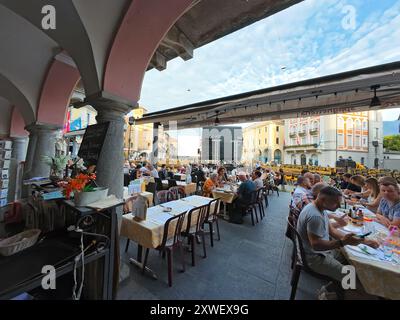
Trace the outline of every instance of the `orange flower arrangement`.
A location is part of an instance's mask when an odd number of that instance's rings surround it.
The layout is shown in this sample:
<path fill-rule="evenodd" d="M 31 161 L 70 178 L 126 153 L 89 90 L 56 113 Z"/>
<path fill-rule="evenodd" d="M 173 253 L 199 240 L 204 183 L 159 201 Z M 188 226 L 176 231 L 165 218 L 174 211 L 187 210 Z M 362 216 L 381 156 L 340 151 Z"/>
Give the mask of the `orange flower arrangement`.
<path fill-rule="evenodd" d="M 70 200 L 71 193 L 74 192 L 74 193 L 79 192 L 89 192 L 93 191 L 93 187 L 91 183 L 93 181 L 97 178 L 95 174 L 83 174 L 81 173 L 74 178 L 67 181 L 59 182 L 59 186 L 64 188 L 63 192 L 66 198 Z"/>

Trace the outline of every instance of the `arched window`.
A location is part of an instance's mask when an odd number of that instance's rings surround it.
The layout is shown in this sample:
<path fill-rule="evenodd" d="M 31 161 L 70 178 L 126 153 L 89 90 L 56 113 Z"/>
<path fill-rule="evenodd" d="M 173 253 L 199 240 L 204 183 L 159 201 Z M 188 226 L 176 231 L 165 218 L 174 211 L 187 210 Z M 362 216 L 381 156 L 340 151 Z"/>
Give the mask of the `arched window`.
<path fill-rule="evenodd" d="M 361 121 L 358 119 L 356 119 L 355 122 L 355 126 L 356 130 L 361 130 Z"/>
<path fill-rule="evenodd" d="M 364 131 L 368 130 L 368 123 L 365 119 L 362 123 L 362 128 Z"/>
<path fill-rule="evenodd" d="M 352 130 L 353 128 L 353 120 L 350 118 L 348 118 L 346 124 L 346 126 L 348 130 Z"/>
<path fill-rule="evenodd" d="M 274 156 L 274 161 L 277 163 L 281 163 L 282 152 L 278 149 L 276 151 L 275 149 Z"/>
<path fill-rule="evenodd" d="M 338 145 L 339 147 L 343 147 L 344 145 L 344 135 L 342 134 L 338 134 Z"/>
<path fill-rule="evenodd" d="M 319 129 L 319 125 L 318 121 L 314 121 L 312 124 L 312 129 L 314 130 L 318 130 Z"/>
<path fill-rule="evenodd" d="M 306 155 L 304 154 L 302 154 L 301 157 L 301 165 L 306 165 L 307 163 Z"/>
<path fill-rule="evenodd" d="M 352 134 L 348 134 L 347 137 L 347 147 L 352 148 L 353 146 L 353 136 Z"/>
<path fill-rule="evenodd" d="M 355 138 L 355 147 L 360 148 L 361 146 L 361 137 L 360 135 L 356 135 Z"/>
<path fill-rule="evenodd" d="M 318 156 L 316 154 L 312 154 L 311 159 L 310 157 L 311 161 L 312 165 L 313 165 L 317 166 L 318 164 Z"/>
<path fill-rule="evenodd" d="M 302 126 L 302 132 L 306 132 L 307 128 L 307 126 L 308 125 L 304 124 Z"/>
<path fill-rule="evenodd" d="M 342 117 L 339 117 L 337 121 L 338 125 L 338 129 L 344 129 L 344 121 Z"/>
<path fill-rule="evenodd" d="M 296 164 L 296 156 L 297 155 L 293 154 L 291 156 L 291 164 L 297 165 Z"/>

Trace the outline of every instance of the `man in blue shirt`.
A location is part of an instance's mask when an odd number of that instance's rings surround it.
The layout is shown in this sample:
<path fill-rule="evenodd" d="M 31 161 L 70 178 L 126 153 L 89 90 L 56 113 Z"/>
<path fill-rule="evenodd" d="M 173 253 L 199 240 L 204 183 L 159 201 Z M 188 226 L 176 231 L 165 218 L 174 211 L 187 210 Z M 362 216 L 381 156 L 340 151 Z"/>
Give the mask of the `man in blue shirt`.
<path fill-rule="evenodd" d="M 394 178 L 390 177 L 383 177 L 379 179 L 380 191 L 382 198 L 380 204 L 377 211 L 377 221 L 387 227 L 394 226 L 400 227 L 400 190 L 399 186 Z"/>
<path fill-rule="evenodd" d="M 229 221 L 233 223 L 242 224 L 243 222 L 243 216 L 245 212 L 246 207 L 248 206 L 251 201 L 251 196 L 252 192 L 256 191 L 256 187 L 255 183 L 247 178 L 246 173 L 241 172 L 237 175 L 241 183 L 238 189 L 237 193 L 237 197 L 229 211 L 230 219 Z"/>

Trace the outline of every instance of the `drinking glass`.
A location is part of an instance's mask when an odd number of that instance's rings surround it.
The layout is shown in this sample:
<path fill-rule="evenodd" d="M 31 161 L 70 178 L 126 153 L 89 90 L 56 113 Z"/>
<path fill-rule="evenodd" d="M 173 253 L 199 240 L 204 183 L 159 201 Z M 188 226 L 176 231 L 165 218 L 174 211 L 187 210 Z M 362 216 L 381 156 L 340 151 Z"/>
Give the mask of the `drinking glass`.
<path fill-rule="evenodd" d="M 383 247 L 384 257 L 389 260 L 390 260 L 393 254 L 393 249 L 394 249 L 392 245 L 390 244 L 385 244 Z"/>

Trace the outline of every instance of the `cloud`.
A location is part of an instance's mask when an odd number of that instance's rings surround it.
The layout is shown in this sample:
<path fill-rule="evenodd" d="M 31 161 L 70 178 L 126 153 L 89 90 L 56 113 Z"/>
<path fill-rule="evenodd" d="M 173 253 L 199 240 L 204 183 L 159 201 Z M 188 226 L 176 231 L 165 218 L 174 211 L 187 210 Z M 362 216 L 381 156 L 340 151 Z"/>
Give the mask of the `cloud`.
<path fill-rule="evenodd" d="M 307 0 L 214 42 L 195 50 L 193 59 L 185 62 L 178 58 L 169 62 L 166 70 L 162 72 L 153 70 L 146 73 L 140 103 L 150 111 L 154 111 L 277 85 L 400 60 L 399 40 L 400 36 L 400 0 L 382 0 L 378 1 L 366 0 Z M 342 26 L 343 15 L 342 8 L 347 5 L 356 7 L 356 30 L 344 30 Z M 280 69 L 285 66 L 285 70 Z"/>

